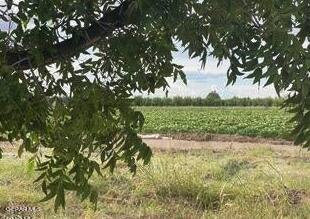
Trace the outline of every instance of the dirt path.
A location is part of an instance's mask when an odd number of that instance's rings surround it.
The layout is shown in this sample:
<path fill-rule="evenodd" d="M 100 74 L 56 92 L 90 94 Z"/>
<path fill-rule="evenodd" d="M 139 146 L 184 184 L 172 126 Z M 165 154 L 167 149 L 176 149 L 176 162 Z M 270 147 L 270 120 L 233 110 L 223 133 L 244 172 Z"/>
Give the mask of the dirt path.
<path fill-rule="evenodd" d="M 180 140 L 193 141 L 204 142 L 208 141 L 223 142 L 230 142 L 251 143 L 267 143 L 277 145 L 292 145 L 293 143 L 294 142 L 281 139 L 264 138 L 260 137 L 253 137 L 236 135 L 220 134 L 198 133 L 177 133 L 175 134 L 155 134 L 139 135 L 144 139 L 169 139 Z"/>
<path fill-rule="evenodd" d="M 222 141 L 218 139 L 209 141 L 182 140 L 174 139 L 167 137 L 163 137 L 159 135 L 144 135 L 142 137 L 144 142 L 148 144 L 154 151 L 180 151 L 201 150 L 224 151 L 228 150 L 237 152 L 251 150 L 257 148 L 263 148 L 282 153 L 287 154 L 299 154 L 310 155 L 310 151 L 305 150 L 299 146 L 295 146 L 291 143 L 285 144 L 285 142 L 281 142 L 281 144 L 272 141 L 268 142 L 261 141 L 255 142 L 251 141 L 247 142 L 243 142 L 237 141 L 233 138 L 229 142 L 226 138 Z M 17 157 L 17 152 L 18 144 L 13 145 L 7 142 L 0 142 L 0 148 L 3 148 L 4 155 L 9 156 Z"/>
<path fill-rule="evenodd" d="M 248 142 L 244 143 L 238 142 L 232 142 L 224 141 L 225 142 L 218 141 L 205 141 L 207 142 L 197 141 L 176 140 L 170 139 L 144 139 L 144 142 L 148 144 L 153 150 L 158 151 L 180 151 L 199 150 L 228 151 L 226 150 L 237 151 L 241 151 L 250 150 L 256 148 L 264 148 L 269 149 L 273 151 L 282 152 L 287 154 L 291 154 L 310 153 L 298 146 L 295 146 L 291 144 L 287 145 L 282 144 L 282 145 L 277 144 L 265 143 L 254 143 Z"/>

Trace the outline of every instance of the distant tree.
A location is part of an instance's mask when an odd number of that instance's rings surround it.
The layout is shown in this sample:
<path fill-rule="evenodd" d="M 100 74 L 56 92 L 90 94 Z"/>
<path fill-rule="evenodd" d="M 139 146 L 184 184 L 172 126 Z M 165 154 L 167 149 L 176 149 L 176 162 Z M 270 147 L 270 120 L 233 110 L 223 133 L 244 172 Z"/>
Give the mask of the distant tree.
<path fill-rule="evenodd" d="M 137 96 L 135 97 L 134 97 L 133 101 L 133 105 L 136 106 L 142 106 L 145 104 L 143 103 L 144 99 L 142 96 Z"/>
<path fill-rule="evenodd" d="M 214 90 L 215 91 L 212 91 L 208 94 L 206 98 L 209 100 L 215 100 L 213 101 L 221 100 L 221 98 L 219 94 Z"/>
<path fill-rule="evenodd" d="M 209 93 L 206 98 L 206 104 L 209 106 L 220 106 L 221 104 L 221 98 L 219 94 L 215 91 L 213 91 Z"/>
<path fill-rule="evenodd" d="M 176 106 L 182 106 L 183 104 L 183 98 L 178 96 L 177 96 L 173 98 L 173 105 Z"/>
<path fill-rule="evenodd" d="M 285 99 L 281 98 L 254 98 L 252 99 L 248 97 L 244 98 L 235 97 L 228 99 L 221 99 L 215 96 L 218 95 L 211 96 L 211 95 L 205 98 L 197 97 L 176 97 L 172 98 L 162 97 L 161 98 L 157 97 L 154 98 L 137 96 L 133 98 L 132 105 L 135 106 L 245 106 L 243 107 L 250 106 L 264 106 L 268 107 L 275 106 L 281 106 Z"/>
<path fill-rule="evenodd" d="M 195 104 L 193 105 L 198 106 L 202 106 L 203 104 L 203 99 L 201 97 L 197 97 L 195 100 Z"/>
<path fill-rule="evenodd" d="M 193 106 L 193 99 L 190 97 L 184 97 L 183 100 L 183 105 L 186 106 Z"/>

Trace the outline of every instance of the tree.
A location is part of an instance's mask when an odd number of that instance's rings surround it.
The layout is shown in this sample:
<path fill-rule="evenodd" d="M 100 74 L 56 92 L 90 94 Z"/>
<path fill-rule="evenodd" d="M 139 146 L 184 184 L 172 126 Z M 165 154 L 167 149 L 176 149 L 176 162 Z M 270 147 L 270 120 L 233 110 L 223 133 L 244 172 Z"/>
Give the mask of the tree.
<path fill-rule="evenodd" d="M 221 98 L 219 94 L 215 91 L 211 91 L 207 96 L 206 98 L 209 100 L 221 100 Z"/>
<path fill-rule="evenodd" d="M 212 91 L 207 95 L 206 100 L 206 104 L 209 106 L 220 106 L 221 104 L 221 98 L 219 94 L 214 90 L 215 91 Z"/>
<path fill-rule="evenodd" d="M 126 162 L 131 171 L 135 173 L 137 160 L 142 160 L 146 163 L 150 160 L 151 150 L 137 135 L 144 122 L 143 115 L 130 107 L 130 98 L 134 92 L 146 92 L 153 93 L 157 89 L 167 90 L 169 85 L 166 79 L 171 76 L 176 80 L 180 77 L 186 84 L 186 78 L 181 66 L 173 62 L 172 52 L 177 51 L 180 44 L 191 58 L 199 57 L 203 68 L 208 57 L 212 56 L 220 61 L 227 60 L 231 63 L 227 75 L 229 84 L 234 84 L 238 77 L 252 78 L 254 83 L 259 83 L 264 79 L 268 80 L 265 85 L 273 84 L 277 92 L 286 91 L 291 92 L 285 104 L 295 115 L 293 119 L 296 123 L 296 143 L 310 148 L 310 69 L 309 40 L 310 27 L 309 16 L 310 10 L 309 1 L 303 0 L 202 0 L 124 0 L 66 1 L 2 0 L 0 6 L 0 23 L 13 28 L 1 29 L 0 38 L 0 131 L 2 139 L 12 141 L 22 140 L 19 155 L 24 151 L 33 152 L 40 175 L 38 179 L 42 184 L 42 189 L 46 196 L 44 200 L 55 198 L 55 208 L 65 205 L 65 191 L 74 190 L 83 199 L 88 198 L 96 203 L 97 192 L 88 181 L 95 171 L 101 175 L 100 164 L 92 155 L 99 152 L 102 165 L 113 170 L 118 160 Z"/>

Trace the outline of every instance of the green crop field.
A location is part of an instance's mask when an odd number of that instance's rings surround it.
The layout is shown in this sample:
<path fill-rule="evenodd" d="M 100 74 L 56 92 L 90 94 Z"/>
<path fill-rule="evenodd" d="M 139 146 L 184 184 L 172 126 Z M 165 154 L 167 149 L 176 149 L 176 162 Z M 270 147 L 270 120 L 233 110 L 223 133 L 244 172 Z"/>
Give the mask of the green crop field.
<path fill-rule="evenodd" d="M 288 122 L 292 115 L 278 108 L 230 108 L 190 107 L 140 107 L 139 109 L 144 113 L 145 117 L 144 133 L 159 133 L 163 134 L 174 133 L 202 133 L 225 134 L 236 134 L 246 136 L 264 137 L 271 138 L 291 139 L 290 134 L 293 128 L 293 124 Z"/>

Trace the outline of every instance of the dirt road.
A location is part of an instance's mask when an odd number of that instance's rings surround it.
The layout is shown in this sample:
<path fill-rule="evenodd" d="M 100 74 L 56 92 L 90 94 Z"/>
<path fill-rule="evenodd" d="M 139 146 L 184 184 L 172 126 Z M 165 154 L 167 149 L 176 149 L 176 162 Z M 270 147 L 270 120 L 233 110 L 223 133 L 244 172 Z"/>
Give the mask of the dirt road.
<path fill-rule="evenodd" d="M 180 151 L 199 150 L 228 151 L 226 150 L 237 151 L 242 151 L 249 150 L 257 148 L 264 148 L 269 149 L 273 151 L 282 152 L 288 154 L 296 154 L 305 153 L 309 154 L 310 152 L 304 149 L 299 146 L 295 146 L 291 144 L 287 145 L 283 145 L 267 143 L 250 143 L 252 142 L 245 143 L 237 142 L 233 142 L 209 141 L 204 142 L 194 141 L 178 140 L 166 139 L 144 139 L 144 142 L 148 144 L 154 151 Z"/>
<path fill-rule="evenodd" d="M 158 135 L 144 136 L 143 141 L 149 145 L 155 152 L 162 151 L 180 151 L 201 150 L 224 151 L 230 150 L 235 152 L 242 151 L 251 150 L 256 148 L 259 149 L 267 149 L 285 154 L 292 154 L 296 155 L 299 154 L 310 155 L 310 152 L 305 149 L 299 146 L 295 146 L 292 144 L 278 144 L 271 142 L 246 142 L 234 141 L 234 138 L 230 142 L 226 140 L 224 141 L 203 141 L 183 140 L 179 140 L 163 137 L 163 138 Z M 18 147 L 18 143 L 13 145 L 7 142 L 0 142 L 0 146 L 3 150 L 5 155 L 17 156 L 16 151 Z"/>

